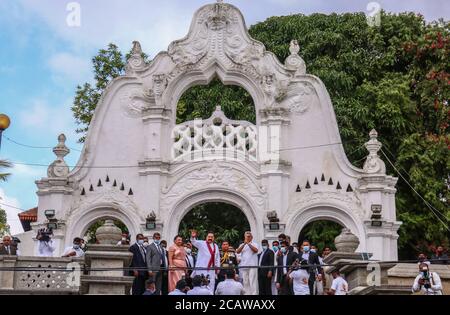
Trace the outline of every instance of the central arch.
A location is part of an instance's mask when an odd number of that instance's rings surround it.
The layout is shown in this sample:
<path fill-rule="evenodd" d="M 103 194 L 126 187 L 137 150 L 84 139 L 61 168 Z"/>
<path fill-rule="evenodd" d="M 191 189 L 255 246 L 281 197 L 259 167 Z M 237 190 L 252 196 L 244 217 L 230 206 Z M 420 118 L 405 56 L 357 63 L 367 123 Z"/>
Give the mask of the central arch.
<path fill-rule="evenodd" d="M 225 203 L 232 205 L 240 209 L 246 218 L 249 224 L 255 240 L 259 242 L 262 238 L 263 234 L 262 228 L 263 224 L 262 219 L 257 215 L 252 201 L 249 200 L 245 197 L 233 191 L 222 189 L 207 189 L 195 192 L 185 197 L 174 205 L 173 209 L 169 212 L 164 229 L 163 234 L 168 236 L 169 238 L 178 234 L 178 231 L 181 221 L 190 210 L 201 204 L 214 202 Z"/>

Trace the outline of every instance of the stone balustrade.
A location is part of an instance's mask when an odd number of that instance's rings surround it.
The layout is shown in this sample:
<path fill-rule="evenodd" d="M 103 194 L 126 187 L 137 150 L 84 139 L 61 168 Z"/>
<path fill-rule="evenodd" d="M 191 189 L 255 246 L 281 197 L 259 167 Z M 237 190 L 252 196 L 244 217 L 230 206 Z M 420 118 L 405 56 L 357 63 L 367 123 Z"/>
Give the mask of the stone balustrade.
<path fill-rule="evenodd" d="M 0 294 L 80 294 L 80 283 L 76 278 L 76 273 L 78 269 L 82 274 L 84 267 L 84 259 L 80 258 L 35 257 L 7 256 L 0 256 Z"/>

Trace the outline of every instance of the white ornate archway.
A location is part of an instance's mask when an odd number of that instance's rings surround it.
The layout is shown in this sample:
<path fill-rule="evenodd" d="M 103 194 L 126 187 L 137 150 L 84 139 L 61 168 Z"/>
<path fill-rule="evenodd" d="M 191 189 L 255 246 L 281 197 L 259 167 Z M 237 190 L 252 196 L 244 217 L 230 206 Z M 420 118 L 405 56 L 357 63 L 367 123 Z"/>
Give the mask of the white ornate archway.
<path fill-rule="evenodd" d="M 360 242 L 358 250 L 364 252 L 366 248 L 365 239 L 365 232 L 364 227 L 360 224 L 358 219 L 353 216 L 350 212 L 335 205 L 324 202 L 323 203 L 319 203 L 299 209 L 296 212 L 288 221 L 286 228 L 286 234 L 291 236 L 293 239 L 297 239 L 304 227 L 309 223 L 320 220 L 327 220 L 335 222 L 342 226 L 350 229 L 353 234 L 354 234 L 359 238 Z"/>
<path fill-rule="evenodd" d="M 242 214 L 248 222 L 253 233 L 255 240 L 261 240 L 263 231 L 259 228 L 263 225 L 254 208 L 254 205 L 244 197 L 235 191 L 216 188 L 218 189 L 205 189 L 197 191 L 183 198 L 177 203 L 174 206 L 168 215 L 168 218 L 164 227 L 163 235 L 175 235 L 178 233 L 179 225 L 184 216 L 196 206 L 202 204 L 210 202 L 218 202 L 227 203 L 233 205 L 241 210 Z"/>
<path fill-rule="evenodd" d="M 396 178 L 387 175 L 383 162 L 377 154 L 381 147 L 374 129 L 370 134 L 370 139 L 365 145 L 369 153 L 363 169 L 352 166 L 345 155 L 331 99 L 320 79 L 307 73 L 297 40 L 293 39 L 289 46 L 290 54 L 283 63 L 260 42 L 250 37 L 241 12 L 231 4 L 215 3 L 198 8 L 187 36 L 171 43 L 167 51 L 160 52 L 149 64 L 144 61 L 140 44 L 136 41 L 126 67 L 126 74 L 110 82 L 97 105 L 77 167 L 70 171 L 63 158 L 70 151 L 65 145 L 65 137 L 61 137 L 54 151 L 58 159 L 48 167 L 48 177 L 38 181 L 39 207 L 38 224 L 45 225 L 44 209 L 56 209 L 56 218 L 67 221 L 67 230 L 59 232 L 66 244 L 75 236 L 79 236 L 90 223 L 97 219 L 107 217 L 117 218 L 129 227 L 131 234 L 153 232 L 144 230 L 146 217 L 153 211 L 166 239 L 173 238 L 183 217 L 194 205 L 210 201 L 228 202 L 240 208 L 247 218 L 257 240 L 275 238 L 274 234 L 284 232 L 295 238 L 307 223 L 321 218 L 334 220 L 350 228 L 360 239 L 360 249 L 373 252 L 376 259 L 396 259 L 397 232 L 400 222 L 396 221 L 395 204 Z M 216 129 L 220 135 L 226 130 L 226 126 L 203 125 L 196 129 L 193 122 L 176 125 L 176 106 L 181 95 L 195 84 L 207 84 L 216 74 L 223 83 L 241 86 L 253 97 L 257 125 L 224 119 L 236 137 L 243 155 L 248 154 L 246 142 L 271 148 L 273 155 L 256 156 L 254 160 L 227 160 L 215 152 L 222 144 L 203 147 L 212 137 L 195 137 L 195 131 L 205 128 Z M 176 127 L 185 132 L 188 150 L 211 150 L 208 159 L 178 162 L 171 154 L 179 143 L 171 137 Z M 278 219 L 282 230 L 271 232 L 267 212 Z M 374 209 L 381 209 L 381 225 L 370 225 Z M 226 149 L 237 150 L 235 141 L 227 141 Z M 254 138 L 253 129 L 259 132 Z M 105 178 L 112 179 L 106 185 Z"/>

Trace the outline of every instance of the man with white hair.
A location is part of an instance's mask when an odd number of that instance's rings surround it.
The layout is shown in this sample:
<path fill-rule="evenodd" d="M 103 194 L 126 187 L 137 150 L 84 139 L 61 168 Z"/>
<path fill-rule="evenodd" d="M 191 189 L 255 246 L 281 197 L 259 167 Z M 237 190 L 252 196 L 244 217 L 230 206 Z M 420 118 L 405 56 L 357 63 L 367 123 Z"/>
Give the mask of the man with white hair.
<path fill-rule="evenodd" d="M 16 247 L 11 244 L 12 243 L 11 240 L 12 240 L 10 236 L 9 235 L 5 235 L 3 238 L 3 243 L 4 244 L 0 245 L 0 255 L 17 255 L 16 251 Z"/>
<path fill-rule="evenodd" d="M 247 295 L 258 295 L 258 255 L 258 245 L 253 241 L 253 237 L 252 232 L 248 231 L 244 233 L 244 243 L 241 244 L 236 251 L 236 253 L 241 254 L 241 259 L 239 265 L 239 274 L 243 281 L 244 289 Z"/>

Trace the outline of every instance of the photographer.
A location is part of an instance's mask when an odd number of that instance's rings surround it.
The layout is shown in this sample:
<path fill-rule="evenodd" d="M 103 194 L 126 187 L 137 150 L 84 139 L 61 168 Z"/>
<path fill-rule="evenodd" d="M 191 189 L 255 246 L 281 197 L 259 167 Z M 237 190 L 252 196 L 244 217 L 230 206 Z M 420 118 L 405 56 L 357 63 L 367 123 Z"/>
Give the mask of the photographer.
<path fill-rule="evenodd" d="M 415 279 L 412 289 L 413 293 L 421 291 L 420 292 L 425 295 L 442 295 L 442 286 L 441 281 L 439 275 L 435 272 L 429 272 L 429 264 L 425 263 L 421 263 L 419 266 L 419 275 Z"/>
<path fill-rule="evenodd" d="M 53 257 L 53 252 L 55 251 L 55 247 L 51 238 L 53 234 L 52 230 L 44 228 L 39 230 L 37 235 L 36 238 L 38 241 L 38 256 L 41 257 Z"/>
<path fill-rule="evenodd" d="M 294 295 L 310 295 L 309 282 L 310 275 L 308 271 L 308 263 L 306 260 L 302 260 L 300 264 L 298 257 L 294 263 L 292 269 L 288 274 L 289 278 L 293 280 L 293 287 Z"/>

